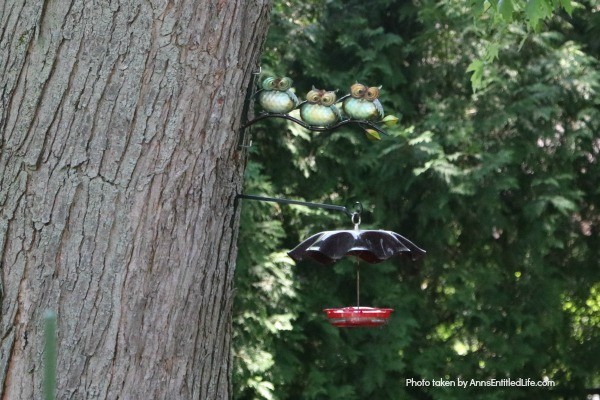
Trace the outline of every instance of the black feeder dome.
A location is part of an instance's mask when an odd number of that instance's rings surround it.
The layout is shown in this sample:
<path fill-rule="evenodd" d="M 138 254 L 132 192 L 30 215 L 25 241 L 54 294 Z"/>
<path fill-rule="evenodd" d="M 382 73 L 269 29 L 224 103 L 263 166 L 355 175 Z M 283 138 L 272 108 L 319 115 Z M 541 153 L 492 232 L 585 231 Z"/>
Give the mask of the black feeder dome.
<path fill-rule="evenodd" d="M 378 230 L 341 230 L 320 232 L 308 238 L 287 254 L 296 261 L 311 259 L 325 265 L 330 265 L 347 255 L 355 256 L 370 264 L 379 263 L 399 254 L 410 257 L 413 261 L 424 255 L 425 251 L 404 237 L 392 231 Z"/>

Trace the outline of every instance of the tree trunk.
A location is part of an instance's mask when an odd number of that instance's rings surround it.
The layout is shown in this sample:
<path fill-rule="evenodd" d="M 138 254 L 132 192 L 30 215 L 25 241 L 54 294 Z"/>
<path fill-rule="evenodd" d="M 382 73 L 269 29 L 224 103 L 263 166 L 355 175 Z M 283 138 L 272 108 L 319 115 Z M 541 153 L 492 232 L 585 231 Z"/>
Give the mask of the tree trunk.
<path fill-rule="evenodd" d="M 0 399 L 41 399 L 43 356 L 42 315 L 47 308 L 58 313 L 58 399 L 226 399 L 230 398 L 230 320 L 238 218 L 235 197 L 240 192 L 245 161 L 237 140 L 246 95 L 267 28 L 268 0 L 95 1 L 5 0 L 0 3 L 0 260 L 1 274 Z"/>

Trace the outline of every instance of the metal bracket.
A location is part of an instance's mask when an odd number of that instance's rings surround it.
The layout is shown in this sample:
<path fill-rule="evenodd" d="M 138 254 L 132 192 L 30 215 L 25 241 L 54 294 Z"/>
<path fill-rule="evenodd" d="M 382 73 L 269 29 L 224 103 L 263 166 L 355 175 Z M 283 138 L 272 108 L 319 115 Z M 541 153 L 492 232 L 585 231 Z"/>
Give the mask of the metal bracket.
<path fill-rule="evenodd" d="M 252 75 L 250 79 L 250 85 L 249 89 L 246 93 L 246 97 L 244 101 L 243 109 L 242 114 L 243 121 L 239 131 L 238 146 L 243 149 L 247 148 L 252 147 L 252 143 L 251 134 L 246 135 L 246 130 L 249 126 L 248 122 L 248 115 L 252 101 L 256 94 L 257 85 L 256 82 L 257 77 L 262 73 L 262 68 L 259 66 L 258 72 L 252 72 Z"/>

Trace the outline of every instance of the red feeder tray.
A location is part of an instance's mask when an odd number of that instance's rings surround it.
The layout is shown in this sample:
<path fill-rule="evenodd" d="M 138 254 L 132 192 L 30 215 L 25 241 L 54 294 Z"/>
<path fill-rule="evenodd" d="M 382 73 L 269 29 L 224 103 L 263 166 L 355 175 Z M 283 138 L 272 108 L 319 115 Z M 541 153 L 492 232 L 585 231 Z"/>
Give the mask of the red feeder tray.
<path fill-rule="evenodd" d="M 323 311 L 326 313 L 330 323 L 334 326 L 339 327 L 377 327 L 387 324 L 388 320 L 393 309 L 389 308 L 384 308 L 362 307 L 352 306 L 354 307 L 334 308 L 324 309 Z"/>

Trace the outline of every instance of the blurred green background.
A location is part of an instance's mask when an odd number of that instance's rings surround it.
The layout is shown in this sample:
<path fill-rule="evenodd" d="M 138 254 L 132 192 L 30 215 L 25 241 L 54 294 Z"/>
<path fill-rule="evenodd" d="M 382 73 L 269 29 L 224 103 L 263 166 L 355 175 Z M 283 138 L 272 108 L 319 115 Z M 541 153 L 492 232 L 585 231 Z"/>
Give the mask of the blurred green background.
<path fill-rule="evenodd" d="M 354 265 L 350 259 L 329 268 L 308 262 L 295 265 L 285 253 L 314 232 L 353 227 L 343 213 L 243 200 L 236 279 L 234 323 L 234 386 L 236 399 L 586 399 L 586 388 L 600 387 L 600 169 L 597 161 L 600 154 L 600 2 L 502 1 L 498 3 L 459 0 L 369 1 L 275 1 L 262 64 L 264 76 L 291 76 L 300 99 L 314 86 L 346 93 L 353 82 L 383 86 L 380 98 L 387 114 L 397 115 L 401 121 L 380 141 L 370 142 L 359 128 L 346 128 L 327 133 L 310 132 L 285 120 L 266 120 L 254 125 L 244 192 L 349 206 L 360 200 L 365 207 L 362 228 L 395 230 L 429 252 L 421 262 L 396 259 L 375 266 L 363 265 L 361 302 L 366 305 L 395 308 L 389 325 L 380 329 L 338 329 L 329 325 L 321 309 L 354 304 Z M 405 379 L 548 379 L 556 381 L 555 388 L 443 388 L 406 386 Z"/>

